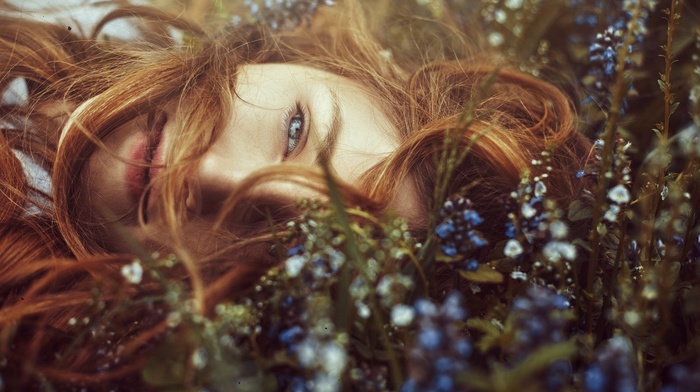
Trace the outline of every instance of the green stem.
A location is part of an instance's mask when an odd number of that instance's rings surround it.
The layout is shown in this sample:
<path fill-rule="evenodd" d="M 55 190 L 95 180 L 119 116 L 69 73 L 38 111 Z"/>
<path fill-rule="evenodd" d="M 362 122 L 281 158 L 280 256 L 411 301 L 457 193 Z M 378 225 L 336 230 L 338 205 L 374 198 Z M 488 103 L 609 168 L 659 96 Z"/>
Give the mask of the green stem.
<path fill-rule="evenodd" d="M 680 13 L 676 7 L 680 5 L 678 0 L 672 0 L 667 16 L 667 39 L 664 48 L 665 69 L 663 77 L 664 109 L 664 124 L 659 149 L 661 162 L 658 172 L 656 188 L 657 193 L 651 200 L 652 205 L 649 217 L 650 223 L 654 221 L 660 202 L 658 192 L 664 187 L 666 170 L 665 161 L 668 151 L 668 134 L 674 98 L 671 89 L 671 72 L 673 60 L 672 46 L 674 33 Z M 658 303 L 661 321 L 659 329 L 655 335 L 656 339 L 656 345 L 659 351 L 655 363 L 657 371 L 660 371 L 669 353 L 665 343 L 665 336 L 670 324 L 669 301 L 673 284 L 669 279 L 671 266 L 668 257 L 663 256 L 659 268 L 659 272 L 654 278 L 658 279 L 659 297 Z M 649 233 L 647 238 L 652 239 L 654 227 L 653 223 L 648 226 Z"/>
<path fill-rule="evenodd" d="M 587 269 L 585 293 L 587 297 L 585 321 L 587 334 L 593 331 L 592 319 L 594 303 L 593 286 L 600 250 L 600 234 L 597 227 L 601 224 L 602 207 L 606 196 L 608 181 L 606 174 L 611 168 L 614 142 L 621 109 L 628 85 L 625 80 L 625 73 L 624 64 L 629 55 L 629 47 L 632 43 L 633 36 L 628 30 L 623 44 L 618 53 L 616 80 L 611 101 L 611 107 L 605 131 L 601 138 L 604 143 L 601 166 L 598 176 L 598 186 L 593 213 L 592 228 L 590 240 L 592 249 Z M 631 21 L 639 18 L 641 4 L 638 2 L 632 14 Z"/>
<path fill-rule="evenodd" d="M 386 349 L 391 376 L 391 380 L 394 385 L 395 390 L 398 390 L 401 386 L 403 382 L 403 376 L 401 370 L 401 366 L 397 355 L 391 343 L 391 340 L 384 327 L 384 323 L 379 312 L 379 307 L 373 299 L 372 301 L 372 317 L 376 327 L 380 333 L 381 337 Z"/>
<path fill-rule="evenodd" d="M 336 215 L 336 220 L 345 234 L 345 250 L 348 257 L 341 270 L 338 291 L 338 302 L 335 315 L 336 325 L 341 332 L 349 332 L 350 328 L 350 313 L 349 309 L 351 309 L 349 290 L 351 279 L 351 267 L 354 263 L 361 271 L 363 268 L 361 254 L 355 240 L 355 236 L 351 227 L 349 218 L 342 201 L 338 187 L 331 173 L 325 157 L 321 157 L 321 166 L 323 170 L 328 189 L 331 205 Z"/>

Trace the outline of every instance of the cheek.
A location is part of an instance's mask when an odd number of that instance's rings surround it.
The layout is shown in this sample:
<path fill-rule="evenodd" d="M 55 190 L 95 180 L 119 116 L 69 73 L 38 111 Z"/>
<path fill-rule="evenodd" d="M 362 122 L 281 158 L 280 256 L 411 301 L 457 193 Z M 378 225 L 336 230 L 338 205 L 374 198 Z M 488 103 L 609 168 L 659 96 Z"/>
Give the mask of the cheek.
<path fill-rule="evenodd" d="M 334 158 L 334 166 L 339 175 L 345 180 L 356 185 L 358 180 L 365 172 L 395 151 L 398 147 L 398 133 L 390 123 L 384 114 L 367 102 L 363 104 L 355 103 L 344 108 L 344 127 Z"/>
<path fill-rule="evenodd" d="M 116 215 L 125 214 L 132 208 L 132 204 L 128 197 L 125 181 L 125 174 L 127 166 L 125 161 L 127 154 L 124 150 L 129 144 L 129 138 L 119 136 L 105 139 L 106 148 L 96 147 L 89 159 L 88 163 L 81 172 L 81 185 L 84 202 L 94 210 L 110 212 Z"/>

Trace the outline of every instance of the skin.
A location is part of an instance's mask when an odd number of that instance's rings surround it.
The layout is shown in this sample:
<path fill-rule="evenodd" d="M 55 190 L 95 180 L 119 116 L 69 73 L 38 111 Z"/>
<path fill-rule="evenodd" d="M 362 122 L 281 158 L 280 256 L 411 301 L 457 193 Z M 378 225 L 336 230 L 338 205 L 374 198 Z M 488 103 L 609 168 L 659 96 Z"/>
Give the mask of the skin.
<path fill-rule="evenodd" d="M 259 169 L 288 162 L 313 166 L 318 164 L 320 151 L 326 148 L 332 169 L 338 178 L 351 184 L 358 184 L 361 175 L 399 146 L 398 132 L 381 109 L 380 100 L 349 79 L 305 66 L 288 64 L 242 65 L 236 84 L 236 97 L 232 110 L 233 116 L 202 160 L 195 178 L 187 180 L 196 185 L 187 199 L 186 205 L 195 216 L 182 227 L 195 253 L 204 253 L 218 247 L 207 232 L 216 219 L 219 206 L 244 178 Z M 121 127 L 103 141 L 120 159 L 104 149 L 98 149 L 91 158 L 85 173 L 90 202 L 105 205 L 116 216 L 127 216 L 135 209 L 135 201 L 130 197 L 125 179 L 129 158 L 145 133 L 145 117 Z M 162 219 L 152 214 L 144 226 L 134 218 L 120 220 L 130 235 L 144 242 L 151 248 L 159 248 L 155 233 L 162 233 Z M 396 213 L 409 218 L 417 213 L 415 191 L 411 181 L 405 181 L 391 205 Z M 298 185 L 281 181 L 265 184 L 265 192 L 271 195 L 296 198 L 313 195 Z M 160 141 L 164 151 L 174 138 L 172 127 L 178 116 L 174 108 L 165 108 L 166 120 Z M 117 241 L 111 245 L 118 250 L 128 250 L 126 245 Z M 153 163 L 166 154 L 157 151 Z M 159 210 L 149 204 L 148 212 Z M 151 196 L 150 201 L 159 199 Z"/>

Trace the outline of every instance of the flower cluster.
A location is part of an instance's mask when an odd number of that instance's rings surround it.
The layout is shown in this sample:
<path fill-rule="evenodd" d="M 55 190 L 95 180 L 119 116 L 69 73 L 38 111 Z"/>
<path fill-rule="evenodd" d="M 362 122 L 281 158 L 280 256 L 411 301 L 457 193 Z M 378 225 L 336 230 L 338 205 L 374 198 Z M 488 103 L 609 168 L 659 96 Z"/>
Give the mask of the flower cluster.
<path fill-rule="evenodd" d="M 533 160 L 533 168 L 544 172 L 532 177 L 527 173 L 523 175 L 517 190 L 512 192 L 509 199 L 505 203 L 507 208 L 511 210 L 508 215 L 510 221 L 506 223 L 505 235 L 510 239 L 504 244 L 503 252 L 506 257 L 517 260 L 523 256 L 539 252 L 543 256 L 534 260 L 533 266 L 547 274 L 552 273 L 556 275 L 555 280 L 568 276 L 572 267 L 571 263 L 576 259 L 578 252 L 575 245 L 568 241 L 570 230 L 564 214 L 555 203 L 547 198 L 547 187 L 546 182 L 552 169 L 550 153 L 543 150 L 541 159 Z"/>
<path fill-rule="evenodd" d="M 595 354 L 595 358 L 584 372 L 583 387 L 584 392 L 630 392 L 637 391 L 637 376 L 634 365 L 635 357 L 634 352 L 630 344 L 624 336 L 616 336 L 605 342 Z"/>
<path fill-rule="evenodd" d="M 630 149 L 632 143 L 619 137 L 614 140 L 610 163 L 604 175 L 609 183 L 602 208 L 602 220 L 596 229 L 603 236 L 610 230 L 619 227 L 622 222 L 621 218 L 633 200 L 629 188 L 631 182 L 632 164 L 630 157 Z M 605 142 L 601 139 L 597 139 L 594 143 L 592 158 L 586 168 L 579 171 L 576 176 L 582 179 L 586 178 L 597 182 L 601 169 L 601 163 L 604 152 Z M 586 203 L 592 201 L 588 198 L 586 202 L 577 202 L 577 208 L 584 207 L 579 203 Z"/>
<path fill-rule="evenodd" d="M 618 61 L 618 52 L 624 41 L 624 31 L 619 27 L 610 26 L 602 33 L 597 34 L 595 41 L 589 46 L 589 77 L 588 81 L 590 98 L 594 100 L 596 104 L 606 110 L 609 109 L 610 104 L 611 92 L 616 81 Z M 626 57 L 623 66 L 627 69 L 631 68 L 632 62 L 631 57 Z"/>
<path fill-rule="evenodd" d="M 265 0 L 261 2 L 260 0 L 245 0 L 245 5 L 249 8 L 251 16 L 256 20 L 266 24 L 273 30 L 278 30 L 282 29 L 291 30 L 299 27 L 302 23 L 311 24 L 311 18 L 320 6 L 330 6 L 334 5 L 334 0 Z"/>
<path fill-rule="evenodd" d="M 599 114 L 585 113 L 588 121 L 598 134 L 602 133 L 605 116 L 600 116 L 601 111 L 606 113 L 610 110 L 613 91 L 618 79 L 619 71 L 624 71 L 627 78 L 632 67 L 641 65 L 642 52 L 641 48 L 647 33 L 646 25 L 649 13 L 654 7 L 653 1 L 625 1 L 621 3 L 611 3 L 594 9 L 595 17 L 586 16 L 586 11 L 576 17 L 594 21 L 600 26 L 600 18 L 604 18 L 607 26 L 603 31 L 596 34 L 594 39 L 589 42 L 587 64 L 586 68 L 587 76 L 582 80 L 588 94 L 583 103 L 593 102 L 594 111 Z M 637 94 L 632 82 L 622 100 L 622 105 L 620 109 L 623 113 L 628 104 L 627 97 Z"/>
<path fill-rule="evenodd" d="M 441 244 L 440 248 L 443 254 L 450 258 L 458 259 L 461 262 L 451 264 L 468 271 L 475 271 L 478 267 L 478 262 L 475 258 L 467 258 L 472 255 L 479 249 L 489 244 L 480 231 L 474 228 L 483 222 L 483 218 L 474 210 L 472 202 L 468 199 L 458 195 L 446 200 L 439 213 L 441 221 L 435 228 L 435 234 L 439 239 Z"/>
<path fill-rule="evenodd" d="M 514 299 L 509 317 L 509 321 L 514 331 L 514 340 L 509 349 L 517 362 L 524 360 L 530 353 L 547 344 L 560 343 L 568 338 L 567 328 L 572 317 L 570 310 L 572 309 L 569 301 L 564 295 L 556 293 L 553 289 L 535 285 L 530 285 L 523 295 Z"/>
<path fill-rule="evenodd" d="M 693 364 L 678 364 L 674 365 L 670 368 L 668 378 L 669 378 L 669 382 L 661 388 L 661 392 L 677 392 L 690 391 L 696 389 L 699 384 L 700 386 L 700 367 L 697 362 Z"/>
<path fill-rule="evenodd" d="M 409 376 L 400 389 L 401 392 L 436 391 L 450 392 L 458 390 L 457 384 L 454 377 L 458 373 L 465 370 L 469 359 L 472 353 L 472 345 L 470 341 L 461 331 L 461 325 L 467 316 L 462 303 L 461 295 L 455 291 L 446 296 L 442 305 L 437 306 L 431 301 L 424 299 L 418 300 L 414 305 L 417 327 L 415 342 L 408 355 L 408 366 Z"/>

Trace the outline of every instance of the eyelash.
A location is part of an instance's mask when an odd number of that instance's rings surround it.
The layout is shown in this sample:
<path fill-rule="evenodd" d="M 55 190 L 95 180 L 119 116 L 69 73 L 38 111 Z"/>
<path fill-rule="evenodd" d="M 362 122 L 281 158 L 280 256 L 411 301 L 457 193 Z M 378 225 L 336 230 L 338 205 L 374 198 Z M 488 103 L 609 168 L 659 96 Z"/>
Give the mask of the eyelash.
<path fill-rule="evenodd" d="M 308 113 L 305 107 L 304 107 L 298 102 L 288 110 L 286 116 L 284 117 L 285 121 L 282 127 L 286 133 L 287 146 L 284 155 L 285 159 L 289 158 L 299 147 L 303 140 L 307 132 L 308 124 Z M 296 135 L 296 140 L 291 139 L 290 130 L 292 127 L 292 123 L 297 120 L 300 121 L 299 128 Z"/>

